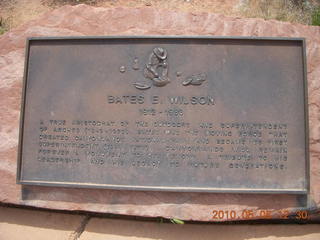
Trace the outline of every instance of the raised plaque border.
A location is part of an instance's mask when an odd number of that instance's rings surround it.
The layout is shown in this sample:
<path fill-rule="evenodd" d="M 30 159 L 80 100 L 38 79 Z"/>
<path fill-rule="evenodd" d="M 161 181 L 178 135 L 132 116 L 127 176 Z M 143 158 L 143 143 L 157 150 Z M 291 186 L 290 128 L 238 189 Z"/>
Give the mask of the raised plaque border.
<path fill-rule="evenodd" d="M 309 125 L 308 102 L 308 88 L 307 75 L 306 52 L 306 38 L 274 37 L 262 37 L 224 36 L 64 36 L 62 37 L 30 37 L 26 39 L 25 57 L 23 83 L 22 87 L 20 116 L 17 161 L 17 168 L 16 183 L 23 185 L 51 186 L 58 187 L 89 188 L 112 189 L 119 190 L 162 191 L 185 192 L 202 192 L 225 193 L 250 193 L 254 194 L 258 193 L 263 194 L 308 194 L 310 191 L 310 167 L 309 144 Z M 259 40 L 282 41 L 297 41 L 301 43 L 302 54 L 303 58 L 303 78 L 304 100 L 304 116 L 305 144 L 305 149 L 306 189 L 259 189 L 237 188 L 209 188 L 175 187 L 142 186 L 124 185 L 102 184 L 56 182 L 48 181 L 25 181 L 21 179 L 22 152 L 23 144 L 24 120 L 26 97 L 26 92 L 28 69 L 29 50 L 32 42 L 35 41 L 48 41 L 52 40 L 56 41 L 75 40 L 103 40 L 105 39 L 149 39 L 153 40 L 162 39 L 198 39 L 221 40 L 228 40 L 232 39 L 237 40 Z"/>

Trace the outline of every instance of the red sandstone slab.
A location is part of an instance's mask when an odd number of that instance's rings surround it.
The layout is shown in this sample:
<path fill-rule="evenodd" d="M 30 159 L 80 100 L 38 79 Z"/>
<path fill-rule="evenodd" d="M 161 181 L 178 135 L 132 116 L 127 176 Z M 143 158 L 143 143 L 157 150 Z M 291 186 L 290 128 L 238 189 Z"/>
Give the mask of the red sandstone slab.
<path fill-rule="evenodd" d="M 228 220 L 227 218 L 221 219 L 213 219 L 213 210 L 235 211 L 240 219 L 249 219 L 246 210 L 252 210 L 256 218 L 265 218 L 261 215 L 261 210 L 271 210 L 273 218 L 285 217 L 288 212 L 295 217 L 301 209 L 309 209 L 313 217 L 319 217 L 320 197 L 320 166 L 319 162 L 320 152 L 320 112 L 319 108 L 320 96 L 320 68 L 320 28 L 274 21 L 266 21 L 259 19 L 242 19 L 204 13 L 196 14 L 178 12 L 148 8 L 136 9 L 125 9 L 121 8 L 113 9 L 95 8 L 84 5 L 79 5 L 74 7 L 67 6 L 53 11 L 41 17 L 5 34 L 0 37 L 0 96 L 1 100 L 0 113 L 0 202 L 55 209 L 80 210 L 142 216 L 177 218 L 188 220 L 211 221 Z M 307 39 L 307 63 L 309 100 L 310 138 L 310 194 L 306 197 L 282 194 L 278 195 L 195 193 L 158 192 L 64 188 L 57 187 L 21 186 L 16 184 L 17 151 L 20 103 L 24 60 L 24 50 L 26 37 L 37 36 L 97 35 L 187 35 L 240 36 L 303 37 Z"/>

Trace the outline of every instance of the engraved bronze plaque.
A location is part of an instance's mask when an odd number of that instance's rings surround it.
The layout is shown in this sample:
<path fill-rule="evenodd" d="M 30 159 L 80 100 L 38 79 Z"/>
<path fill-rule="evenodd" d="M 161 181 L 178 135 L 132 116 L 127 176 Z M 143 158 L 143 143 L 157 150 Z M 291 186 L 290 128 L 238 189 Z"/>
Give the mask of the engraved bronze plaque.
<path fill-rule="evenodd" d="M 305 48 L 304 39 L 270 38 L 157 37 L 103 37 L 81 38 L 32 38 L 27 41 L 26 61 L 21 120 L 18 177 L 18 183 L 24 184 L 145 190 L 224 192 L 284 193 L 305 194 L 308 190 L 308 161 Z"/>

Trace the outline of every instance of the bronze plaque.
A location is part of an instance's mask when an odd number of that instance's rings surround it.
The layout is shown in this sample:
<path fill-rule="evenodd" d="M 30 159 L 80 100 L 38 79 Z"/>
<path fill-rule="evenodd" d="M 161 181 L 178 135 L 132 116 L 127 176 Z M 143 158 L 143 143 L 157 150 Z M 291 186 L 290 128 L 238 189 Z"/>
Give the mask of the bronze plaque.
<path fill-rule="evenodd" d="M 200 37 L 103 37 L 81 38 L 30 38 L 27 43 L 26 61 L 21 120 L 18 177 L 18 182 L 24 184 L 144 190 L 227 192 L 286 193 L 303 194 L 308 192 L 308 170 L 305 45 L 303 39 L 271 38 L 222 38 Z"/>

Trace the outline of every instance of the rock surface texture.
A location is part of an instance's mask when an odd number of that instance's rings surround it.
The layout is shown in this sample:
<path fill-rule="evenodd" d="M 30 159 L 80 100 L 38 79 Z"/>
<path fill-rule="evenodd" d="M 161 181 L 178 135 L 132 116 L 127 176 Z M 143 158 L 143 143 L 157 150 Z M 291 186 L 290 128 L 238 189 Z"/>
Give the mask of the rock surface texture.
<path fill-rule="evenodd" d="M 78 5 L 73 7 L 66 6 L 48 13 L 36 20 L 32 21 L 5 34 L 0 37 L 0 166 L 0 202 L 54 209 L 81 210 L 96 212 L 155 217 L 176 218 L 186 220 L 212 221 L 212 210 L 236 210 L 240 216 L 244 209 L 259 210 L 288 210 L 290 214 L 295 214 L 298 210 L 307 206 L 311 209 L 312 217 L 319 217 L 320 201 L 320 27 L 314 27 L 275 21 L 267 21 L 260 19 L 243 19 L 205 13 L 197 14 L 147 8 L 138 9 L 116 8 L 109 9 L 90 7 L 86 5 Z M 85 36 L 87 35 L 198 35 L 221 36 L 257 36 L 280 37 L 303 37 L 307 39 L 307 59 L 310 129 L 310 165 L 311 187 L 310 195 L 306 197 L 290 195 L 222 194 L 127 191 L 28 186 L 16 185 L 16 172 L 20 106 L 24 61 L 25 42 L 27 37 L 36 36 Z M 277 212 L 273 217 L 280 217 Z"/>

